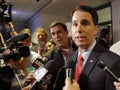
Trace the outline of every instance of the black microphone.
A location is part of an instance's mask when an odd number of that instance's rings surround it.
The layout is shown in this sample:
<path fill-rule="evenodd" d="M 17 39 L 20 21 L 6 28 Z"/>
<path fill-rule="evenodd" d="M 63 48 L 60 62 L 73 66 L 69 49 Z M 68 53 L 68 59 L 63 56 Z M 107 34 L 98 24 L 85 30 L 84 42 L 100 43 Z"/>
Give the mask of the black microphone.
<path fill-rule="evenodd" d="M 119 81 L 117 77 L 106 65 L 102 60 L 99 60 L 97 64 L 99 68 L 103 69 L 105 71 L 111 76 L 112 76 L 118 83 Z"/>
<path fill-rule="evenodd" d="M 44 66 L 44 64 L 42 62 L 42 58 L 36 58 L 32 64 L 33 67 L 37 69 L 42 66 Z"/>
<path fill-rule="evenodd" d="M 42 57 L 42 61 L 44 64 L 48 62 L 49 61 L 48 57 L 44 56 Z"/>
<path fill-rule="evenodd" d="M 37 83 L 41 81 L 46 75 L 46 74 L 50 73 L 50 74 L 54 72 L 57 66 L 57 62 L 55 60 L 52 60 L 48 61 L 45 65 L 45 66 L 40 67 L 34 72 L 33 76 L 35 79 L 35 81 L 31 87 L 30 90 L 35 90 Z"/>
<path fill-rule="evenodd" d="M 32 66 L 36 68 L 37 69 L 41 66 L 43 66 L 47 63 L 49 59 L 47 57 L 43 57 L 41 58 L 36 55 L 37 57 L 32 58 L 31 56 L 32 60 L 33 58 L 32 62 L 33 60 L 32 65 Z"/>
<path fill-rule="evenodd" d="M 73 63 L 76 63 L 72 60 L 67 60 L 65 65 L 66 71 L 66 78 L 70 78 L 71 80 L 72 81 L 73 77 L 73 69 L 75 64 Z M 71 82 L 71 83 L 72 83 L 72 82 Z"/>
<path fill-rule="evenodd" d="M 10 38 L 10 39 L 7 40 L 7 43 L 14 42 L 16 42 L 24 40 L 28 38 L 30 36 L 26 33 L 21 33 L 23 34 L 19 34 L 15 36 Z"/>
<path fill-rule="evenodd" d="M 72 81 L 74 74 L 73 73 L 73 69 L 75 64 L 73 63 L 76 63 L 72 60 L 67 60 L 65 64 L 65 66 L 63 66 L 59 69 L 55 80 L 53 86 L 53 90 L 57 89 L 56 88 L 57 81 L 59 76 L 59 73 L 64 69 L 66 69 L 66 79 L 68 76 L 71 80 L 71 84 L 73 81 Z"/>

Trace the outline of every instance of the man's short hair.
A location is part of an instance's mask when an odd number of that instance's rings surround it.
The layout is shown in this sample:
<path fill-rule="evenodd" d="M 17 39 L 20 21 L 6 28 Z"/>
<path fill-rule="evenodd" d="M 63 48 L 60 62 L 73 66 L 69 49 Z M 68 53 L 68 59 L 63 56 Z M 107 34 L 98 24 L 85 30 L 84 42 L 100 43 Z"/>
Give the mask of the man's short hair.
<path fill-rule="evenodd" d="M 101 28 L 100 34 L 100 38 L 103 38 L 110 33 L 110 30 L 107 28 L 103 28 L 102 30 Z"/>
<path fill-rule="evenodd" d="M 67 30 L 67 26 L 63 23 L 55 21 L 51 23 L 49 27 L 50 30 L 51 28 L 56 26 L 61 25 L 66 32 Z"/>
<path fill-rule="evenodd" d="M 43 34 L 47 35 L 47 33 L 45 29 L 41 27 L 39 28 L 37 28 L 36 31 L 37 33 L 42 34 Z"/>
<path fill-rule="evenodd" d="M 77 7 L 76 7 L 74 11 L 72 12 L 72 16 L 76 10 L 77 12 L 78 10 L 87 12 L 91 14 L 94 25 L 98 25 L 98 15 L 95 9 L 89 6 L 85 5 L 81 5 Z"/>
<path fill-rule="evenodd" d="M 30 36 L 31 36 L 31 32 L 30 29 L 26 28 L 22 30 L 21 33 L 26 33 Z"/>

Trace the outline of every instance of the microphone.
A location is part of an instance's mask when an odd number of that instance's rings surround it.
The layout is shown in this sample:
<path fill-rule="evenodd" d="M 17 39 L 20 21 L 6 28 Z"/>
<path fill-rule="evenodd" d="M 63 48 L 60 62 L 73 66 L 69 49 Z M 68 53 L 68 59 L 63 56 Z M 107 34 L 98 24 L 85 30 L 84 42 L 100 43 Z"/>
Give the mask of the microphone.
<path fill-rule="evenodd" d="M 118 82 L 119 82 L 118 78 L 117 77 L 105 64 L 102 60 L 99 60 L 97 64 L 99 68 L 103 69 L 105 71 L 111 76 Z"/>
<path fill-rule="evenodd" d="M 67 60 L 65 65 L 66 71 L 66 78 L 70 78 L 71 80 L 72 81 L 73 77 L 73 69 L 75 64 L 73 63 L 76 63 L 72 60 Z M 72 83 L 72 82 L 71 82 L 71 83 Z"/>
<path fill-rule="evenodd" d="M 43 65 L 47 63 L 49 59 L 46 57 L 41 58 L 36 55 L 38 57 L 33 58 L 31 57 L 33 60 L 32 59 L 33 63 L 32 61 L 32 66 L 36 68 L 37 69 L 41 66 L 45 66 Z"/>
<path fill-rule="evenodd" d="M 54 89 L 52 90 L 55 90 L 57 81 L 59 76 L 59 72 L 60 73 L 62 69 L 66 69 L 66 79 L 68 76 L 71 80 L 71 84 L 73 81 L 72 80 L 74 75 L 73 75 L 74 61 L 72 60 L 67 60 L 65 64 L 65 66 L 64 66 L 59 69 L 55 80 L 53 86 Z"/>
<path fill-rule="evenodd" d="M 36 59 L 32 64 L 32 66 L 36 68 L 37 70 L 40 66 L 44 66 L 44 65 L 41 61 L 43 60 L 40 58 L 36 58 Z"/>
<path fill-rule="evenodd" d="M 42 62 L 45 63 L 47 63 L 49 59 L 47 58 L 49 57 L 43 56 L 42 58 Z"/>
<path fill-rule="evenodd" d="M 24 34 L 19 34 L 13 37 L 11 37 L 11 38 L 7 40 L 7 43 L 14 42 L 16 42 L 24 40 L 28 38 L 30 36 L 26 33 L 22 33 Z"/>
<path fill-rule="evenodd" d="M 55 70 L 57 66 L 57 62 L 55 60 L 51 60 L 47 62 L 45 66 L 42 66 L 37 69 L 34 73 L 33 76 L 35 79 L 35 81 L 31 87 L 30 90 L 35 90 L 37 83 L 41 81 L 43 78 L 44 80 L 44 76 L 45 77 L 47 73 L 53 73 Z"/>

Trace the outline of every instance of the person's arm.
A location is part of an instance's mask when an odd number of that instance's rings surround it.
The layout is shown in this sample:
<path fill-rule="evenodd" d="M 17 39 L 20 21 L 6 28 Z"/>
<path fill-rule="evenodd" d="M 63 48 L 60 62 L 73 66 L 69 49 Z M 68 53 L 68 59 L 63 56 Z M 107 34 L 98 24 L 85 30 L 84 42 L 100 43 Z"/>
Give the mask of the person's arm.
<path fill-rule="evenodd" d="M 21 89 L 22 90 L 29 90 L 31 86 L 31 84 L 29 84 L 29 85 Z"/>
<path fill-rule="evenodd" d="M 3 48 L 5 44 L 5 43 L 2 33 L 0 33 L 0 37 Z"/>
<path fill-rule="evenodd" d="M 9 22 L 9 26 L 11 31 L 11 35 L 13 36 L 17 35 L 17 33 L 14 28 L 14 24 L 13 26 L 12 22 Z"/>
<path fill-rule="evenodd" d="M 26 57 L 21 57 L 19 61 L 16 62 L 16 67 L 22 70 L 25 76 L 27 76 L 29 72 L 28 72 L 26 64 L 26 59 L 27 61 Z"/>
<path fill-rule="evenodd" d="M 74 79 L 72 84 L 70 78 L 66 78 L 65 83 L 65 87 L 64 85 L 63 90 L 80 90 L 80 87 L 78 83 L 77 83 Z"/>
<path fill-rule="evenodd" d="M 34 71 L 30 72 L 26 77 L 25 80 L 25 84 L 26 84 L 24 88 L 21 89 L 23 90 L 29 90 L 33 84 L 35 80 L 35 78 L 33 76 Z M 35 89 L 42 90 L 47 90 L 47 83 L 46 83 L 43 81 L 45 80 L 41 81 L 37 84 L 37 88 Z M 48 76 L 44 77 L 47 78 L 47 77 Z M 29 85 L 28 86 L 28 84 L 29 84 Z M 26 85 L 27 85 L 27 86 L 26 87 Z M 35 87 L 36 87 L 36 86 L 35 85 Z"/>
<path fill-rule="evenodd" d="M 120 90 L 120 82 L 117 82 L 116 81 L 113 83 L 116 89 L 116 90 Z M 120 81 L 120 77 L 119 80 Z"/>

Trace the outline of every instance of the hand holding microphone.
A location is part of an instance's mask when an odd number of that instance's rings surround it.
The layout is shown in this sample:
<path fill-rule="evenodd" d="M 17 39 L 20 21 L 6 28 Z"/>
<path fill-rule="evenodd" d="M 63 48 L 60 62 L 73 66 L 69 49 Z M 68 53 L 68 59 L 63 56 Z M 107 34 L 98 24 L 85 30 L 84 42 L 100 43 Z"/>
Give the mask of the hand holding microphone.
<path fill-rule="evenodd" d="M 33 76 L 35 79 L 35 81 L 31 87 L 30 90 L 35 90 L 37 84 L 38 86 L 39 84 L 40 88 L 42 88 L 42 87 L 45 88 L 43 86 L 45 86 L 46 89 L 46 84 L 49 83 L 50 78 L 51 80 L 52 75 L 51 75 L 55 70 L 57 66 L 57 64 L 55 60 L 51 60 L 49 61 L 45 64 L 45 66 L 40 67 L 34 72 Z M 42 83 L 44 85 L 41 86 L 40 85 L 42 85 L 38 83 Z M 43 90 L 45 89 L 41 89 Z"/>
<path fill-rule="evenodd" d="M 74 80 L 72 80 L 72 85 L 71 83 L 71 79 L 70 78 L 66 78 L 65 83 L 65 87 L 64 85 L 63 90 L 80 90 L 80 87 L 78 83 Z"/>
<path fill-rule="evenodd" d="M 70 78 L 71 80 L 71 84 L 72 82 L 72 80 L 74 75 L 73 74 L 74 62 L 73 60 L 67 60 L 65 65 L 66 71 L 66 78 Z"/>
<path fill-rule="evenodd" d="M 116 90 L 120 90 L 120 78 L 118 78 L 119 82 L 114 81 L 114 83 L 113 83 L 116 89 Z"/>
<path fill-rule="evenodd" d="M 79 84 L 73 79 L 73 75 L 74 77 L 73 72 L 73 71 L 75 63 L 73 60 L 67 60 L 65 66 L 66 70 L 66 74 L 65 87 L 64 85 L 63 90 L 80 90 Z"/>

